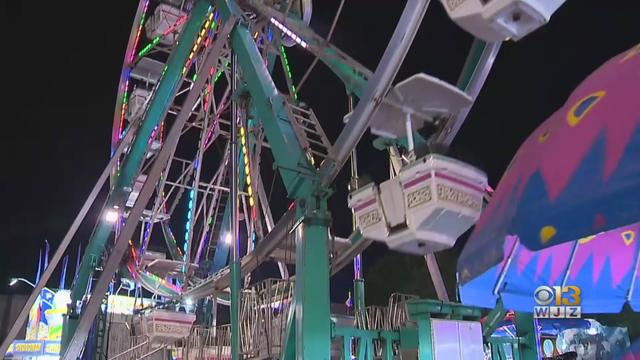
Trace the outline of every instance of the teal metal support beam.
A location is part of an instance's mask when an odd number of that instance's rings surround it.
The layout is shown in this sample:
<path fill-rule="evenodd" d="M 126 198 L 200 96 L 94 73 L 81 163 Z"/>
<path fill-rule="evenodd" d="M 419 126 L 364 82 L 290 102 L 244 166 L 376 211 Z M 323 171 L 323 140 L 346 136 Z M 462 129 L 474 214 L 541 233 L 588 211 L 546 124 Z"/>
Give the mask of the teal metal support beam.
<path fill-rule="evenodd" d="M 483 336 L 486 338 L 491 336 L 496 329 L 498 325 L 503 319 L 507 312 L 505 308 L 500 297 L 494 309 L 491 310 L 484 321 L 482 325 Z"/>
<path fill-rule="evenodd" d="M 200 0 L 195 5 L 188 20 L 184 27 L 179 40 L 167 63 L 167 69 L 150 103 L 144 118 L 129 151 L 125 157 L 117 179 L 106 203 L 106 208 L 121 207 L 128 197 L 145 156 L 149 139 L 154 129 L 164 117 L 176 91 L 183 78 L 182 69 L 189 55 L 192 46 L 206 18 L 209 8 L 209 3 L 205 0 Z M 72 307 L 82 300 L 84 296 L 96 265 L 101 259 L 114 225 L 105 222 L 100 218 L 83 256 L 78 276 L 71 292 Z M 63 353 L 77 326 L 77 314 L 72 313 L 67 319 L 63 329 L 62 348 Z"/>
<path fill-rule="evenodd" d="M 365 296 L 364 279 L 360 278 L 361 279 L 354 279 L 354 308 L 356 312 L 361 311 L 363 311 L 365 307 Z"/>
<path fill-rule="evenodd" d="M 475 102 L 489 74 L 501 46 L 501 42 L 487 43 L 479 39 L 475 39 L 472 46 L 456 86 L 472 97 L 473 101 Z M 472 107 L 473 106 L 469 106 L 448 119 L 441 130 L 437 135 L 436 141 L 443 144 L 449 145 L 453 140 L 464 122 Z"/>
<path fill-rule="evenodd" d="M 287 321 L 287 325 L 285 333 L 284 332 L 285 336 L 282 348 L 283 349 L 281 355 L 280 360 L 291 360 L 295 359 L 296 355 L 296 343 L 295 339 L 296 329 L 295 302 L 295 298 L 290 307 L 289 315 Z"/>
<path fill-rule="evenodd" d="M 313 183 L 317 182 L 315 168 L 310 164 L 304 151 L 297 139 L 285 107 L 285 98 L 280 95 L 258 50 L 254 41 L 245 24 L 238 24 L 230 36 L 231 47 L 236 55 L 248 90 L 253 100 L 253 105 L 264 126 L 265 134 L 273 152 L 276 164 L 290 198 L 305 198 L 313 192 Z M 242 15 L 241 11 L 234 1 L 217 0 L 216 4 L 221 16 L 225 20 L 233 15 Z"/>
<path fill-rule="evenodd" d="M 237 99 L 234 99 L 231 108 L 230 131 L 231 135 L 230 142 L 230 156 L 231 160 L 230 181 L 230 196 L 229 196 L 231 212 L 230 213 L 230 230 L 232 246 L 232 256 L 230 268 L 231 284 L 230 288 L 231 294 L 230 314 L 231 330 L 231 360 L 240 360 L 241 347 L 240 330 L 240 296 L 241 280 L 240 257 L 240 242 L 238 218 L 239 213 L 238 209 L 239 195 L 238 197 L 239 175 L 239 165 L 241 161 L 238 141 L 239 123 L 239 105 Z M 231 90 L 233 94 L 238 88 L 238 81 L 239 73 L 237 67 L 237 55 L 233 53 L 231 68 Z"/>
<path fill-rule="evenodd" d="M 399 350 L 402 358 L 404 358 L 406 353 L 406 358 L 415 358 L 414 354 L 417 355 L 418 343 L 418 331 L 417 327 L 404 327 L 400 329 L 399 340 Z"/>
<path fill-rule="evenodd" d="M 539 359 L 538 348 L 538 343 L 536 327 L 536 320 L 532 313 L 517 312 L 515 317 L 516 333 L 517 337 L 522 341 L 518 342 L 521 346 L 519 347 L 521 359 L 524 360 L 535 360 Z"/>
<path fill-rule="evenodd" d="M 301 360 L 309 359 L 330 360 L 331 337 L 329 270 L 328 236 L 330 220 L 325 197 L 296 201 L 296 211 L 305 220 L 295 229 L 296 253 L 296 284 L 295 288 L 296 336 L 296 359 Z"/>
<path fill-rule="evenodd" d="M 458 303 L 427 299 L 420 299 L 416 300 L 411 300 L 407 302 L 407 309 L 411 320 L 418 320 L 423 317 L 429 317 L 432 315 L 442 315 L 454 318 L 467 318 L 476 320 L 480 319 L 482 313 L 480 308 L 463 305 Z"/>
<path fill-rule="evenodd" d="M 422 317 L 417 321 L 418 329 L 418 356 L 419 360 L 434 360 L 432 349 L 431 319 L 428 317 Z"/>
<path fill-rule="evenodd" d="M 479 39 L 474 39 L 462 71 L 456 84 L 459 89 L 465 90 L 469 85 L 480 63 L 481 57 L 487 46 L 487 43 Z"/>

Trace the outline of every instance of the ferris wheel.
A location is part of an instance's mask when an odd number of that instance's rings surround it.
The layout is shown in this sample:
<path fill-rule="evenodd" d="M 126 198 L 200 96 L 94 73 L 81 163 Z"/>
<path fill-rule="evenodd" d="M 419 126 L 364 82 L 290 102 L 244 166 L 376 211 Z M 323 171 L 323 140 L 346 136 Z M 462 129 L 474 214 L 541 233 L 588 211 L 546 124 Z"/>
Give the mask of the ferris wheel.
<path fill-rule="evenodd" d="M 312 0 L 283 1 L 271 0 L 214 1 L 198 0 L 140 0 L 121 72 L 111 136 L 111 161 L 105 171 L 110 180 L 110 192 L 86 250 L 72 292 L 72 313 L 65 327 L 67 356 L 79 355 L 101 303 L 100 296 L 86 297 L 92 288 L 94 294 L 105 293 L 117 271 L 154 294 L 172 301 L 218 298 L 226 304 L 225 293 L 230 292 L 233 329 L 241 278 L 249 285 L 251 273 L 263 263 L 276 263 L 281 278 L 288 278 L 290 267 L 295 266 L 296 288 L 294 293 L 302 333 L 328 335 L 304 352 L 328 352 L 329 276 L 355 260 L 355 278 L 361 277 L 358 255 L 375 239 L 410 253 L 429 253 L 447 248 L 476 220 L 480 210 L 477 199 L 463 199 L 467 210 L 448 208 L 456 216 L 465 213 L 465 222 L 449 234 L 423 229 L 433 227 L 426 220 L 434 210 L 398 209 L 393 199 L 420 181 L 429 180 L 436 190 L 436 166 L 447 171 L 446 180 L 461 183 L 475 193 L 451 191 L 450 200 L 468 196 L 482 198 L 487 178 L 461 164 L 441 158 L 416 161 L 414 147 L 425 140 L 415 131 L 429 122 L 439 130 L 433 137 L 444 143 L 451 141 L 481 88 L 501 44 L 476 40 L 457 87 L 421 73 L 391 87 L 430 1 L 409 0 L 375 73 L 329 42 L 345 1 L 340 2 L 327 37 L 320 36 L 308 26 L 312 15 Z M 349 204 L 356 216 L 358 227 L 348 239 L 331 234 L 327 204 L 330 184 L 354 150 L 363 133 L 370 128 L 389 149 L 395 181 L 357 190 Z M 346 125 L 337 139 L 329 139 L 313 109 L 305 104 L 299 90 L 318 60 L 323 62 L 343 84 L 349 97 L 358 101 L 345 118 Z M 271 213 L 270 180 L 278 178 L 292 203 L 283 215 Z M 292 46 L 312 54 L 315 60 L 309 68 L 297 70 L 286 55 Z M 529 21 L 524 28 L 513 25 L 505 29 L 521 37 L 535 28 Z M 507 3 L 522 1 L 507 1 L 497 12 L 503 16 L 514 9 Z M 391 227 L 405 224 L 401 234 L 390 237 Z M 296 84 L 292 75 L 293 68 L 303 74 Z M 476 14 L 488 10 L 472 1 Z M 432 196 L 420 188 L 414 196 Z M 479 29 L 470 27 L 481 38 L 486 29 Z M 279 66 L 282 79 L 272 75 Z M 427 202 L 419 199 L 410 208 Z M 439 241 L 432 241 L 434 235 L 443 235 Z M 384 221 L 387 226 L 369 227 Z"/>
<path fill-rule="evenodd" d="M 245 94 L 233 94 L 232 64 L 234 55 L 225 38 L 224 21 L 217 7 L 208 6 L 194 44 L 180 73 L 182 80 L 167 103 L 165 116 L 153 129 L 147 144 L 140 172 L 136 177 L 124 207 L 109 209 L 122 222 L 136 200 L 151 164 L 164 144 L 167 131 L 182 111 L 186 118 L 180 138 L 163 171 L 148 207 L 142 212 L 139 240 L 131 243 L 132 258 L 127 266 L 131 275 L 150 291 L 162 296 L 178 299 L 201 278 L 225 268 L 231 244 L 230 216 L 231 211 L 229 138 L 231 127 L 231 105 L 233 96 L 244 96 L 236 116 L 239 127 L 239 169 L 237 179 L 240 190 L 239 207 L 243 225 L 243 252 L 249 254 L 274 226 L 267 189 L 262 179 L 274 179 L 276 172 L 261 174 L 261 158 L 269 149 L 265 134 L 267 130 L 258 121 L 257 108 Z M 112 148 L 116 148 L 126 132 L 136 129 L 136 121 L 148 114 L 150 100 L 157 95 L 158 87 L 187 20 L 193 12 L 194 2 L 156 2 L 142 1 L 139 6 L 122 73 L 113 125 Z M 284 82 L 273 88 L 283 100 L 283 113 L 291 119 L 287 141 L 297 141 L 303 150 L 304 160 L 313 167 L 331 156 L 331 145 L 313 111 L 300 102 L 287 56 L 287 48 L 293 46 L 309 47 L 307 43 L 273 17 L 258 16 L 255 12 L 241 15 L 257 51 L 253 54 L 270 74 L 279 65 L 285 75 Z M 287 264 L 293 263 L 295 256 L 293 247 L 284 245 L 269 254 L 269 259 L 277 262 L 282 277 L 288 277 Z M 283 9 L 302 24 L 309 24 L 312 8 L 310 0 L 292 3 Z M 147 250 L 152 237 L 164 240 L 169 256 L 168 260 Z M 204 62 L 217 42 L 216 62 L 210 65 Z M 346 239 L 338 239 L 338 249 L 346 244 Z M 165 278 L 177 279 L 179 285 L 166 282 Z M 204 79 L 202 87 L 196 88 L 197 78 Z M 185 103 L 190 92 L 195 102 Z M 245 88 L 252 86 L 246 78 Z M 265 12 L 271 9 L 262 5 Z M 356 64 L 357 70 L 365 68 Z"/>

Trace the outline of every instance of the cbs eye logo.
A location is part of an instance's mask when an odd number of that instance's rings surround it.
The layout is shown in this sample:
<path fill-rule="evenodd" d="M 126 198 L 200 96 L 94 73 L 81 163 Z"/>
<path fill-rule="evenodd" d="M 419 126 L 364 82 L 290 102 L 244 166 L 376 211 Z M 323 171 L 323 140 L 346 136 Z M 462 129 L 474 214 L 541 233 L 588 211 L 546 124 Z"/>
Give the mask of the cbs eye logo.
<path fill-rule="evenodd" d="M 546 286 L 539 286 L 534 292 L 534 301 L 540 306 L 579 306 L 581 302 L 581 291 L 579 287 L 575 286 L 552 286 L 554 287 Z"/>

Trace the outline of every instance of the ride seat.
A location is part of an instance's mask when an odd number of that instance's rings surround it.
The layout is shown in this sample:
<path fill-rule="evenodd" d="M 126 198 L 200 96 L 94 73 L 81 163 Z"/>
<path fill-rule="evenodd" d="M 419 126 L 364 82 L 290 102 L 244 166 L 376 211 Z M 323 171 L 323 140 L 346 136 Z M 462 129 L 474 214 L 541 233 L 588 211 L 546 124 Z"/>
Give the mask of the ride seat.
<path fill-rule="evenodd" d="M 554 12 L 563 4 L 566 0 L 441 0 L 450 18 L 466 31 L 483 40 L 493 42 L 509 39 L 518 40 L 547 23 Z"/>
<path fill-rule="evenodd" d="M 460 161 L 437 154 L 430 154 L 401 169 L 398 176 L 382 183 L 378 188 L 374 183 L 350 193 L 348 206 L 354 211 L 359 229 L 365 237 L 386 243 L 390 249 L 406 253 L 419 255 L 444 250 L 453 246 L 459 237 L 475 223 L 481 214 L 484 189 L 487 185 L 487 176 L 482 171 Z"/>

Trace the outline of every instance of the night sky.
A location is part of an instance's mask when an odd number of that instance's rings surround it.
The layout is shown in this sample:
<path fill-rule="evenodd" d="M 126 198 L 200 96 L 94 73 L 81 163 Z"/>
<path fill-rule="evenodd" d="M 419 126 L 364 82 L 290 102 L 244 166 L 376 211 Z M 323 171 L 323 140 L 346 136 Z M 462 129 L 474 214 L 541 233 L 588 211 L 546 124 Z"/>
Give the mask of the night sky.
<path fill-rule="evenodd" d="M 4 39 L 2 87 L 3 129 L 1 133 L 0 210 L 0 292 L 27 292 L 24 286 L 10 290 L 6 285 L 12 275 L 34 279 L 39 249 L 47 238 L 54 249 L 60 241 L 108 160 L 112 121 L 119 75 L 137 1 L 91 3 L 3 1 L 1 14 Z M 640 2 L 633 0 L 607 2 L 592 0 L 568 0 L 547 25 L 520 42 L 504 44 L 486 84 L 464 127 L 454 143 L 455 151 L 488 173 L 494 186 L 519 145 L 533 129 L 562 104 L 575 86 L 603 62 L 640 41 Z M 424 72 L 455 84 L 473 38 L 449 21 L 439 1 L 433 1 L 396 81 L 400 81 L 418 72 Z M 333 39 L 334 44 L 374 71 L 404 6 L 402 2 L 347 0 Z M 342 127 L 342 118 L 347 110 L 347 99 L 336 77 L 320 63 L 301 91 L 300 97 L 312 107 L 333 141 Z M 346 174 L 344 170 L 336 185 L 336 193 L 331 200 L 336 234 L 346 237 L 349 233 L 350 219 L 346 206 Z M 382 164 L 386 155 L 370 149 L 371 137 L 366 135 L 359 146 L 361 171 L 380 182 L 388 171 Z M 339 0 L 316 1 L 312 26 L 321 36 L 327 33 Z M 289 60 L 296 83 L 313 59 L 299 49 L 290 49 Z M 86 242 L 88 232 L 85 228 L 74 242 L 71 262 L 75 262 L 75 249 L 78 240 Z"/>

